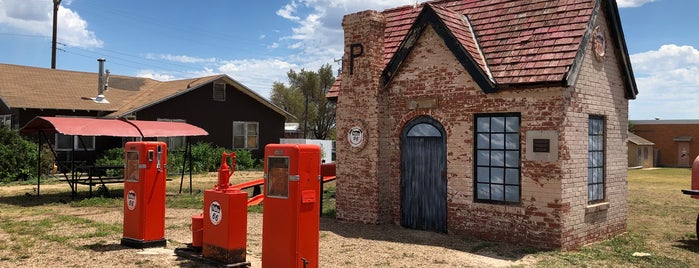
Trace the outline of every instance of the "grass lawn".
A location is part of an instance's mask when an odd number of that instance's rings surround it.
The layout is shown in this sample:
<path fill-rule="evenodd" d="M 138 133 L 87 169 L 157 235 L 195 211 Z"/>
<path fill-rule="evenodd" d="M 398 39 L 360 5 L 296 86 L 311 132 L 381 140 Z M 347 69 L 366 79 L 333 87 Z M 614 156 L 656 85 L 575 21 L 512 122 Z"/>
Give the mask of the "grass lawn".
<path fill-rule="evenodd" d="M 699 267 L 699 245 L 696 232 L 696 222 L 699 211 L 699 199 L 693 199 L 681 193 L 681 189 L 690 189 L 691 169 L 663 168 L 664 169 L 628 170 L 628 232 L 615 238 L 586 246 L 576 251 L 564 252 L 530 250 L 527 255 L 536 260 L 530 265 L 540 267 Z M 42 184 L 42 199 L 30 197 L 32 186 L 27 186 L 27 193 L 21 192 L 10 195 L 5 190 L 10 187 L 0 187 L 0 234 L 4 232 L 12 239 L 18 234 L 33 236 L 46 240 L 60 242 L 72 238 L 46 232 L 56 226 L 83 226 L 90 227 L 91 232 L 78 235 L 96 238 L 120 233 L 120 224 L 104 224 L 80 219 L 70 215 L 51 218 L 37 218 L 36 222 L 15 221 L 16 215 L 41 214 L 46 213 L 49 205 L 58 202 L 66 202 L 75 207 L 95 207 L 113 210 L 122 206 L 121 196 L 123 187 L 117 184 L 109 186 L 111 198 L 87 198 L 71 201 L 68 186 L 62 183 L 59 192 L 45 191 Z M 177 208 L 201 208 L 203 196 L 202 189 L 210 189 L 214 181 L 197 182 L 193 185 L 194 193 L 178 195 L 179 178 L 173 183 L 168 183 L 167 206 Z M 334 183 L 329 183 L 325 188 L 323 212 L 324 217 L 334 217 Z M 27 244 L 25 250 L 22 243 L 14 243 L 12 250 L 25 251 L 27 259 L 33 255 L 27 250 L 33 245 Z M 241 181 L 259 178 L 260 173 L 235 179 Z M 253 213 L 261 211 L 261 207 L 249 209 Z M 188 185 L 186 181 L 183 192 L 188 192 Z M 3 243 L 0 243 L 0 250 L 3 250 Z M 85 188 L 80 193 L 85 194 Z"/>
<path fill-rule="evenodd" d="M 558 252 L 542 253 L 546 257 L 537 264 L 542 267 L 560 267 L 571 266 L 594 267 L 610 266 L 615 267 L 699 267 L 699 245 L 696 232 L 696 220 L 699 213 L 699 199 L 693 199 L 681 193 L 681 189 L 689 189 L 691 182 L 691 169 L 663 168 L 662 169 L 628 170 L 628 206 L 627 233 L 606 241 L 587 246 L 577 251 L 569 252 Z M 636 252 L 651 254 L 648 256 L 633 256 Z"/>

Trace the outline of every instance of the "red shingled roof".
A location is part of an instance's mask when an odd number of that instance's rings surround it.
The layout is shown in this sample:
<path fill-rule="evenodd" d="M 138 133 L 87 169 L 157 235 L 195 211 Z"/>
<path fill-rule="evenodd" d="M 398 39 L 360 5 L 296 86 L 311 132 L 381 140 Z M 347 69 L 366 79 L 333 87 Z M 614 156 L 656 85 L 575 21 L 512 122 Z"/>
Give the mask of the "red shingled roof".
<path fill-rule="evenodd" d="M 341 85 L 341 79 L 342 81 L 341 75 L 338 75 L 338 76 L 333 84 L 326 94 L 326 98 L 333 101 L 337 101 L 337 99 L 339 96 L 340 89 Z"/>
<path fill-rule="evenodd" d="M 448 32 L 439 34 L 448 42 L 455 40 L 462 48 L 449 48 L 456 52 L 462 50 L 471 58 L 462 62 L 463 66 L 472 65 L 488 80 L 492 87 L 499 86 L 549 83 L 566 84 L 579 56 L 587 44 L 586 39 L 600 5 L 605 5 L 612 24 L 611 32 L 616 43 L 611 47 L 620 47 L 623 55 L 621 59 L 627 78 L 627 97 L 634 98 L 637 92 L 618 16 L 618 11 L 614 1 L 572 0 L 532 0 L 528 1 L 514 0 L 497 1 L 481 0 L 430 1 L 418 6 L 405 6 L 382 11 L 386 21 L 384 37 L 384 61 L 387 71 L 383 74 L 389 79 L 407 53 L 398 53 L 402 50 L 409 50 L 412 44 L 404 44 L 407 35 L 415 33 L 410 31 L 426 22 L 419 20 L 431 20 L 435 15 L 439 18 L 437 23 L 444 25 Z M 339 90 L 329 92 L 328 96 L 337 97 Z M 448 35 L 451 40 L 447 40 L 444 35 Z"/>
<path fill-rule="evenodd" d="M 499 84 L 533 83 L 562 81 L 577 54 L 595 6 L 595 1 L 586 0 L 536 1 L 484 1 L 462 0 L 460 1 L 435 1 L 415 8 L 408 6 L 384 11 L 387 23 L 385 32 L 384 59 L 388 63 L 418 15 L 426 5 L 432 7 L 473 58 L 480 63 L 480 49 L 495 80 Z M 463 14 L 471 22 L 479 47 L 475 44 L 464 18 L 458 18 L 456 14 Z M 485 69 L 485 65 L 479 66 Z"/>

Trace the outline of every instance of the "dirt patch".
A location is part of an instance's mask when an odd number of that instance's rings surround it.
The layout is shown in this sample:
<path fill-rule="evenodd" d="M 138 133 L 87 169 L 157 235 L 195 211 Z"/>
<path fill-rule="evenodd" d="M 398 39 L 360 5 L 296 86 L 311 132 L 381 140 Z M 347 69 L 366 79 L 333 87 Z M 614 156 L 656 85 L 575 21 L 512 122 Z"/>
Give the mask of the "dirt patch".
<path fill-rule="evenodd" d="M 528 265 L 537 261 L 527 255 L 527 248 L 481 241 L 467 237 L 412 230 L 393 225 L 368 225 L 342 222 L 328 218 L 321 218 L 319 255 L 321 267 L 505 267 L 515 265 Z M 44 267 L 98 267 L 102 266 L 141 267 L 209 267 L 204 264 L 179 257 L 174 254 L 174 248 L 183 247 L 192 241 L 190 227 L 192 216 L 201 213 L 202 209 L 190 209 L 168 208 L 166 212 L 166 224 L 165 237 L 168 241 L 166 248 L 144 249 L 134 249 L 120 246 L 121 232 L 113 233 L 107 236 L 89 237 L 96 227 L 82 228 L 80 224 L 62 224 L 48 235 L 72 234 L 69 239 L 55 241 L 35 238 L 16 231 L 8 232 L 4 228 L 20 228 L 21 226 L 0 225 L 0 249 L 0 266 Z M 91 222 L 91 226 L 120 227 L 123 220 L 123 207 L 75 207 L 57 202 L 28 207 L 15 204 L 0 203 L 0 222 L 30 223 L 53 217 L 69 216 Z M 255 267 L 261 267 L 262 249 L 262 213 L 248 213 L 247 260 Z M 29 194 L 35 186 L 0 187 L 0 197 Z M 231 179 L 235 183 L 257 177 L 261 174 L 243 174 L 237 172 L 238 176 Z M 69 188 L 66 184 L 42 185 L 42 192 Z M 197 185 L 214 185 L 216 177 L 197 178 Z M 196 186 L 208 190 L 209 186 Z"/>

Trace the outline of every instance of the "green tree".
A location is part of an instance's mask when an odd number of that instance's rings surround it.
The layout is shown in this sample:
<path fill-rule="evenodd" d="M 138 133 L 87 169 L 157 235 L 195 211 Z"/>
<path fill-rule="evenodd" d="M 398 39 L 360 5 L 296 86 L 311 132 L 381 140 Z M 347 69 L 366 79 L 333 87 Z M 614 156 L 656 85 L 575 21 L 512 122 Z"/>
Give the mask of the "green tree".
<path fill-rule="evenodd" d="M 291 70 L 287 73 L 289 87 L 279 82 L 275 82 L 272 89 L 271 102 L 284 109 L 295 116 L 300 124 L 304 138 L 312 137 L 318 139 L 327 139 L 333 135 L 335 124 L 335 106 L 333 102 L 328 102 L 325 96 L 335 80 L 332 69 L 331 64 L 325 64 L 317 71 L 309 71 L 302 69 L 298 72 Z"/>
<path fill-rule="evenodd" d="M 325 64 L 318 70 L 319 82 L 319 96 L 317 96 L 317 116 L 313 122 L 314 123 L 313 127 L 314 135 L 317 139 L 326 139 L 332 136 L 334 137 L 335 121 L 335 112 L 336 110 L 335 103 L 328 101 L 325 96 L 335 81 L 335 77 L 330 64 Z"/>
<path fill-rule="evenodd" d="M 284 84 L 280 82 L 274 82 L 272 90 L 271 100 L 274 104 L 295 116 L 297 120 L 301 119 L 301 115 L 303 114 L 304 106 L 304 101 L 303 96 L 298 90 L 294 88 L 288 87 Z"/>
<path fill-rule="evenodd" d="M 0 125 L 0 182 L 6 182 L 29 178 L 36 178 L 37 170 L 38 145 L 35 143 L 26 139 L 19 135 L 18 131 L 10 129 L 4 125 Z M 47 174 L 50 170 L 54 160 L 52 155 L 46 145 L 42 150 L 41 155 L 42 155 L 41 170 L 42 174 Z"/>

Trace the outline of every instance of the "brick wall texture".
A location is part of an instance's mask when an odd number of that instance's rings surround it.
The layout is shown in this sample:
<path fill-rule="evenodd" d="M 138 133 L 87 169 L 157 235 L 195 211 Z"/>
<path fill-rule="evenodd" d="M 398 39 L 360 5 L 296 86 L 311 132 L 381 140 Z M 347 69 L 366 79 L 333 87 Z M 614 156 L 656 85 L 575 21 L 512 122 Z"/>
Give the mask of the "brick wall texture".
<path fill-rule="evenodd" d="M 502 89 L 495 93 L 485 94 L 429 25 L 386 88 L 378 85 L 382 69 L 384 19 L 380 12 L 366 11 L 345 16 L 343 23 L 345 34 L 345 67 L 342 74 L 343 80 L 337 107 L 337 216 L 339 220 L 377 224 L 401 224 L 401 165 L 400 138 L 404 125 L 418 116 L 429 116 L 442 124 L 446 132 L 447 164 L 447 233 L 477 236 L 484 239 L 548 248 L 573 249 L 626 231 L 626 137 L 628 106 L 616 57 L 608 43 L 606 59 L 597 61 L 588 45 L 575 85 L 570 87 L 553 86 L 549 87 Z M 474 115 L 484 113 L 519 113 L 521 117 L 521 203 L 506 205 L 474 202 Z M 590 115 L 603 116 L 606 124 L 605 143 L 605 203 L 589 205 L 587 195 L 588 133 L 588 119 Z M 526 132 L 535 130 L 558 131 L 558 159 L 554 162 L 526 160 Z M 355 125 L 363 128 L 367 143 L 361 148 L 350 147 L 346 134 Z M 364 54 L 354 59 L 352 76 L 348 64 L 350 44 L 363 44 Z M 436 101 L 436 105 L 415 108 L 408 104 L 427 99 Z M 604 13 L 594 22 L 607 32 Z"/>

